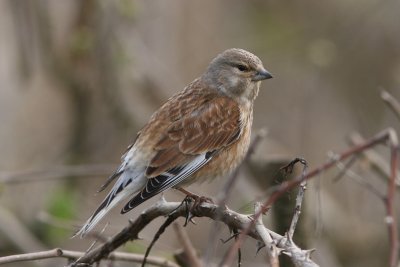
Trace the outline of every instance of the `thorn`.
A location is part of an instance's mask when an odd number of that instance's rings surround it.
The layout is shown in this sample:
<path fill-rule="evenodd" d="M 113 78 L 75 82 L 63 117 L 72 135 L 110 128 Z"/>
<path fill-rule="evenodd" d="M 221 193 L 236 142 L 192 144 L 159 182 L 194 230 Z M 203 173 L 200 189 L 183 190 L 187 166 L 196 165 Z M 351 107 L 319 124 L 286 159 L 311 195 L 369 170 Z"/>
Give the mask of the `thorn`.
<path fill-rule="evenodd" d="M 220 239 L 223 244 L 227 243 L 228 242 L 234 238 L 235 238 L 241 233 L 237 232 L 239 233 L 235 233 L 226 239 L 227 240 Z"/>
<path fill-rule="evenodd" d="M 158 202 L 161 204 L 166 203 L 166 200 L 164 196 L 162 195 L 159 200 Z"/>
<path fill-rule="evenodd" d="M 279 255 L 285 252 L 285 249 L 284 248 L 280 248 L 276 246 L 276 251 L 277 249 L 278 255 Z"/>
<path fill-rule="evenodd" d="M 185 222 L 183 226 L 184 227 L 186 227 L 187 226 L 189 222 L 193 222 L 194 215 L 192 215 L 194 214 L 189 211 L 191 210 L 188 210 L 185 218 Z"/>
<path fill-rule="evenodd" d="M 314 248 L 308 250 L 304 250 L 305 252 L 306 258 L 309 259 L 310 259 L 311 254 L 315 251 L 317 250 Z"/>
<path fill-rule="evenodd" d="M 259 251 L 266 246 L 265 245 L 263 242 L 257 241 L 256 251 L 256 255 L 258 255 Z"/>

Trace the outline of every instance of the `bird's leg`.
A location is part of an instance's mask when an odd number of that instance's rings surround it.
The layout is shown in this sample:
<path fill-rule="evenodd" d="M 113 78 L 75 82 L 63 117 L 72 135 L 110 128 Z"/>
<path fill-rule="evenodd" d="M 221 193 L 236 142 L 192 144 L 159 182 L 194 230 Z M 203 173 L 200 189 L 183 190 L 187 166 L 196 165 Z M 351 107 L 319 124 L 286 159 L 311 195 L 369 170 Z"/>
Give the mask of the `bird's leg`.
<path fill-rule="evenodd" d="M 174 188 L 180 191 L 186 195 L 180 206 L 184 204 L 187 206 L 191 200 L 195 200 L 194 201 L 193 205 L 189 208 L 187 210 L 185 222 L 184 226 L 185 226 L 190 222 L 195 223 L 193 220 L 194 216 L 193 212 L 200 204 L 204 202 L 213 203 L 212 199 L 204 196 L 200 196 L 180 187 L 178 187 Z"/>
<path fill-rule="evenodd" d="M 168 214 L 168 216 L 172 215 L 174 213 L 184 205 L 186 214 L 185 215 L 185 220 L 184 227 L 186 227 L 188 223 L 189 222 L 193 222 L 191 223 L 196 224 L 194 220 L 193 219 L 194 215 L 191 212 L 191 210 L 193 209 L 189 208 L 190 203 L 194 201 L 194 197 L 193 199 L 192 197 L 187 195 L 177 207 L 172 211 Z"/>
<path fill-rule="evenodd" d="M 197 201 L 198 202 L 197 205 L 198 205 L 203 202 L 214 203 L 212 199 L 208 197 L 202 196 L 197 195 L 187 190 L 180 187 L 176 187 L 176 189 L 180 191 L 185 194 L 186 194 L 186 196 L 191 198 L 195 200 L 195 205 Z"/>
<path fill-rule="evenodd" d="M 189 197 L 194 198 L 192 199 L 199 198 L 199 196 L 187 190 L 180 187 L 176 187 L 176 189 L 187 195 Z"/>
<path fill-rule="evenodd" d="M 177 187 L 176 189 L 187 195 L 183 201 L 184 202 L 187 204 L 187 200 L 189 199 L 193 199 L 194 201 L 193 205 L 187 210 L 186 219 L 184 226 L 186 226 L 189 221 L 195 224 L 193 220 L 192 220 L 194 216 L 193 213 L 198 206 L 202 203 L 204 202 L 213 203 L 212 199 L 208 197 L 203 196 L 199 196 L 187 190 L 180 187 Z"/>

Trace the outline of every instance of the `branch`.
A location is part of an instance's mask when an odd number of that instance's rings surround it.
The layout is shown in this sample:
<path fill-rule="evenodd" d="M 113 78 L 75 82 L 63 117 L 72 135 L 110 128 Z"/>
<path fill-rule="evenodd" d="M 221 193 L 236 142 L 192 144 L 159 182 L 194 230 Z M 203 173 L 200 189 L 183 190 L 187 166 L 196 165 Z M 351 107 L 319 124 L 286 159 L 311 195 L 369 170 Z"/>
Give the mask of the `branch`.
<path fill-rule="evenodd" d="M 388 226 L 389 237 L 390 243 L 390 266 L 394 267 L 398 264 L 399 258 L 399 244 L 396 218 L 394 212 L 394 202 L 396 190 L 396 183 L 398 172 L 397 166 L 398 164 L 398 155 L 399 145 L 396 132 L 392 129 L 389 141 L 391 148 L 391 157 L 390 180 L 388 184 L 387 194 L 387 198 L 385 202 L 386 212 L 387 210 L 386 222 Z M 397 99 L 396 99 L 386 91 L 382 91 L 381 95 L 382 99 L 386 102 L 395 114 L 399 120 L 400 118 L 400 104 Z"/>
<path fill-rule="evenodd" d="M 279 251 L 276 246 L 270 234 L 266 229 L 262 221 L 262 215 L 261 217 L 260 215 L 255 223 L 255 229 L 260 236 L 264 243 L 266 248 L 267 253 L 269 257 L 269 262 L 271 267 L 279 267 Z M 260 202 L 256 202 L 255 205 L 255 214 L 256 214 L 262 209 L 262 205 Z"/>
<path fill-rule="evenodd" d="M 362 154 L 368 161 L 371 165 L 373 170 L 375 170 L 380 176 L 381 177 L 386 178 L 386 180 L 390 180 L 391 174 L 390 166 L 382 156 L 381 156 L 376 152 L 372 150 L 367 150 L 369 151 L 363 151 Z M 355 132 L 349 136 L 350 141 L 352 145 L 358 145 L 365 142 L 365 140 L 359 133 Z M 396 185 L 400 190 L 400 177 L 397 173 L 396 180 Z"/>
<path fill-rule="evenodd" d="M 395 183 L 397 175 L 398 153 L 398 145 L 396 139 L 396 144 L 392 143 L 393 147 L 391 149 L 391 178 L 388 184 L 388 189 L 387 197 L 385 203 L 386 208 L 387 212 L 386 220 L 385 220 L 388 226 L 389 237 L 390 243 L 390 267 L 396 267 L 398 263 L 399 253 L 399 244 L 396 218 L 394 212 L 394 203 L 396 188 L 396 183 Z"/>
<path fill-rule="evenodd" d="M 54 258 L 59 258 L 76 259 L 81 257 L 85 254 L 82 252 L 65 250 L 58 248 L 51 250 L 31 253 L 14 255 L 4 257 L 0 257 L 0 264 L 12 263 L 16 262 L 25 261 L 29 261 L 45 259 Z M 131 253 L 118 252 L 114 252 L 109 255 L 106 259 L 120 261 L 124 261 L 140 263 L 143 261 L 143 255 Z M 178 265 L 172 262 L 162 258 L 156 257 L 148 257 L 147 261 L 151 264 L 156 266 L 163 267 L 179 267 Z"/>
<path fill-rule="evenodd" d="M 301 182 L 298 193 L 296 199 L 296 204 L 294 214 L 291 222 L 290 227 L 287 234 L 290 239 L 292 239 L 298 222 L 301 212 L 302 203 L 307 184 L 306 181 L 302 181 L 304 182 Z"/>
<path fill-rule="evenodd" d="M 157 217 L 170 215 L 172 211 L 174 216 L 186 217 L 187 208 L 179 202 L 166 202 L 162 197 L 158 202 L 141 213 L 139 217 L 135 220 L 130 222 L 130 224 L 117 234 L 105 243 L 89 252 L 78 260 L 70 265 L 70 267 L 77 266 L 84 263 L 90 265 L 101 260 L 106 258 L 112 251 L 129 241 L 137 239 L 140 232 Z M 192 211 L 194 216 L 199 217 L 206 217 L 220 221 L 227 225 L 229 228 L 243 230 L 247 228 L 252 221 L 246 214 L 241 214 L 226 208 L 221 208 L 217 205 L 204 202 L 198 205 L 195 210 Z M 303 259 L 307 259 L 307 255 L 308 251 L 299 248 L 287 243 L 287 238 L 265 228 L 271 236 L 277 247 L 288 251 L 292 251 L 292 257 L 295 257 L 299 262 Z M 251 237 L 262 242 L 262 238 L 256 230 L 253 227 L 247 234 Z"/>
<path fill-rule="evenodd" d="M 392 110 L 397 117 L 399 120 L 400 118 L 400 104 L 396 98 L 395 98 L 390 94 L 387 91 L 383 90 L 382 89 L 381 96 L 381 97 L 384 101 Z"/>

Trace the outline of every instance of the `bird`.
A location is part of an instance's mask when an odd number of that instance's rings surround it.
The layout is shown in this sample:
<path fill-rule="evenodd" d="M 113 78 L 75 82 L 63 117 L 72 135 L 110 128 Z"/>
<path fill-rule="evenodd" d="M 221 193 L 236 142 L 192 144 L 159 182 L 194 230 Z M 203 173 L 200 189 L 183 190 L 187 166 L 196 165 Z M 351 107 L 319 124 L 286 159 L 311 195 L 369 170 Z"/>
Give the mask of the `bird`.
<path fill-rule="evenodd" d="M 201 182 L 225 175 L 233 171 L 243 159 L 249 147 L 253 115 L 253 105 L 259 91 L 261 81 L 272 78 L 272 74 L 265 69 L 261 60 L 253 54 L 243 49 L 235 48 L 230 48 L 217 55 L 210 63 L 202 75 L 190 83 L 180 92 L 169 98 L 150 118 L 147 124 L 139 131 L 133 144 L 129 146 L 127 150 L 121 159 L 121 164 L 100 188 L 99 192 L 104 190 L 110 184 L 115 181 L 114 185 L 99 206 L 75 235 L 83 237 L 94 228 L 105 215 L 118 204 L 123 201 L 127 201 L 120 214 L 124 214 L 151 198 L 170 188 L 174 188 L 180 190 L 186 194 L 191 195 L 184 187 L 194 182 Z"/>

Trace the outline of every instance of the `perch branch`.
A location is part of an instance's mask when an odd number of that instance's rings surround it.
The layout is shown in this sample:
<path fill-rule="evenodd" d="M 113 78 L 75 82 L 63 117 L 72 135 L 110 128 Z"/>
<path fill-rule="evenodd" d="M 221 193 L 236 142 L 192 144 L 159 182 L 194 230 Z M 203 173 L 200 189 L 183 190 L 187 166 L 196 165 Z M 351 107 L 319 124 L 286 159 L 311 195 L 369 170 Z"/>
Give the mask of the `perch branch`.
<path fill-rule="evenodd" d="M 179 202 L 167 202 L 161 198 L 158 202 L 141 213 L 137 219 L 132 222 L 120 232 L 105 243 L 89 252 L 78 260 L 69 266 L 79 266 L 79 264 L 92 264 L 106 258 L 114 250 L 128 241 L 137 239 L 140 232 L 157 217 L 170 215 L 169 214 L 173 211 L 181 217 L 186 217 L 186 207 Z M 230 228 L 242 230 L 246 229 L 252 220 L 248 215 L 238 213 L 227 208 L 222 209 L 217 205 L 209 203 L 200 203 L 193 212 L 193 215 L 197 217 L 206 217 L 223 222 L 225 224 Z M 270 230 L 266 229 L 279 248 L 288 251 L 292 251 L 292 255 L 299 261 L 311 261 L 307 256 L 308 251 L 301 249 L 286 242 L 287 238 L 276 233 Z M 253 228 L 246 234 L 257 240 L 262 241 L 259 233 Z"/>

